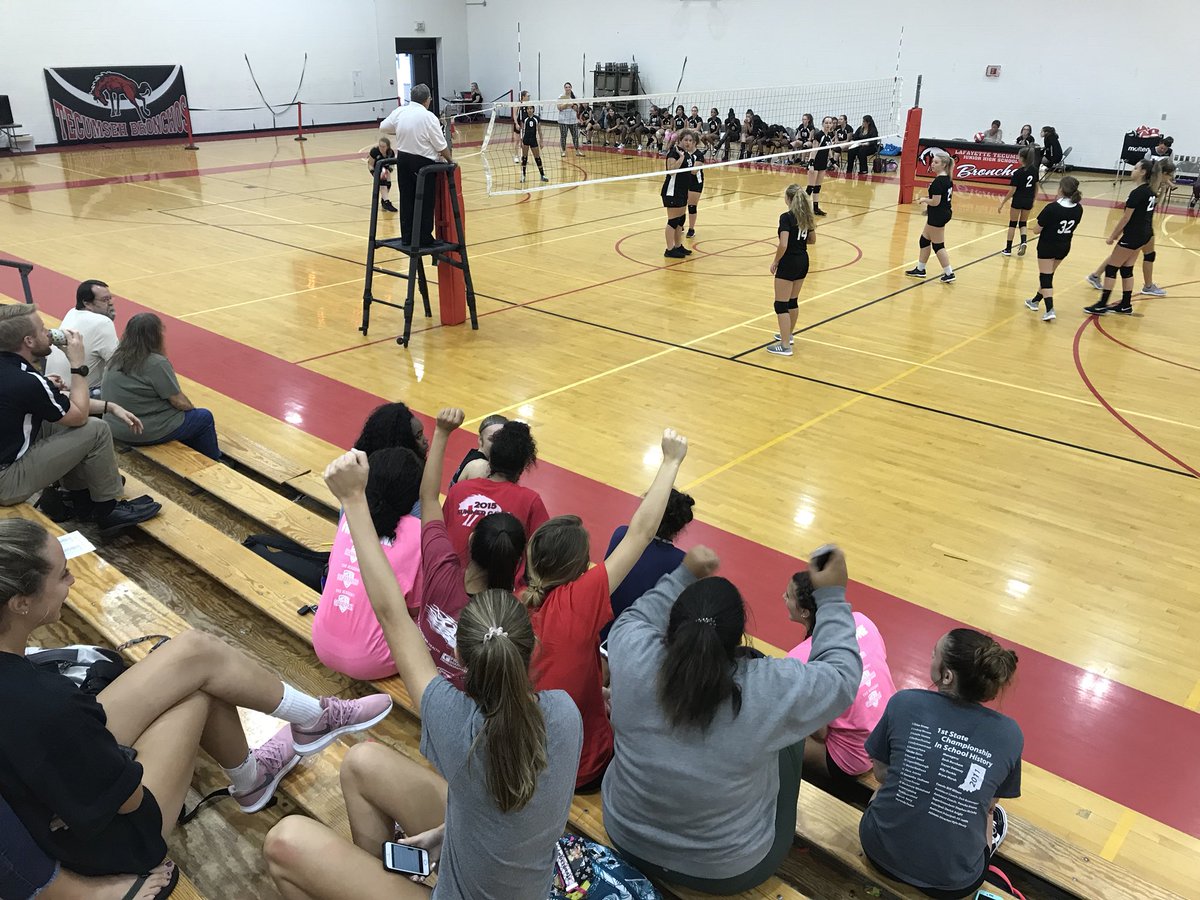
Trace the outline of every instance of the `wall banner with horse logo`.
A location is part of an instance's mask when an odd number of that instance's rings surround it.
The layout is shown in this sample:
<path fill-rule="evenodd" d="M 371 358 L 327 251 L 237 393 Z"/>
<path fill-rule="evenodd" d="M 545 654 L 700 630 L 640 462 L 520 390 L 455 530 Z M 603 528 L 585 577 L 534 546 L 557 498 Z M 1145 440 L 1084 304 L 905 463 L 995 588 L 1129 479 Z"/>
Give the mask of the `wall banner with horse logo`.
<path fill-rule="evenodd" d="M 155 65 L 151 66 L 48 68 L 44 72 L 59 144 L 106 143 L 186 135 L 189 115 L 183 71 L 180 65 Z"/>

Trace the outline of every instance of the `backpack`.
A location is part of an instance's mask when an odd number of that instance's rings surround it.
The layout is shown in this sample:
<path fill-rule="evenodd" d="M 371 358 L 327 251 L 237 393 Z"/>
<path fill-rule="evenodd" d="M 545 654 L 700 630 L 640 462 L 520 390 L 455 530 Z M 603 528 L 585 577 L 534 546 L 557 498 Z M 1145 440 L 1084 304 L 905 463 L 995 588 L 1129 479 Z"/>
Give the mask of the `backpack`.
<path fill-rule="evenodd" d="M 126 642 L 115 650 L 91 645 L 71 645 L 59 648 L 45 649 L 32 647 L 26 649 L 26 659 L 37 668 L 67 677 L 83 692 L 95 696 L 114 681 L 127 667 L 119 651 L 148 640 L 156 640 L 151 652 L 170 638 L 164 635 L 150 635 Z"/>
<path fill-rule="evenodd" d="M 330 554 L 311 550 L 288 538 L 273 534 L 257 534 L 248 536 L 243 542 L 245 546 L 286 573 L 318 593 L 322 592 L 328 568 Z"/>
<path fill-rule="evenodd" d="M 548 900 L 655 900 L 662 900 L 662 896 L 647 877 L 616 855 L 612 849 L 575 835 L 564 835 L 555 848 L 554 879 Z"/>

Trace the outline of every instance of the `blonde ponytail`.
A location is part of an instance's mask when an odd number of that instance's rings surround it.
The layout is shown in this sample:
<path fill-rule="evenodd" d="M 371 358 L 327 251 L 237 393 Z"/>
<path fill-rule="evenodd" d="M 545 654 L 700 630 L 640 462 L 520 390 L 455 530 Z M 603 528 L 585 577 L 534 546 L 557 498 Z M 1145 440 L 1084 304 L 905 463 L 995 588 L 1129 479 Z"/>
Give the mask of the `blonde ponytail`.
<path fill-rule="evenodd" d="M 541 525 L 529 539 L 526 548 L 526 574 L 528 586 L 521 597 L 530 611 L 539 608 L 553 589 L 573 581 L 587 571 L 590 547 L 588 534 L 579 517 L 571 515 L 553 517 Z"/>
<path fill-rule="evenodd" d="M 797 223 L 799 230 L 810 232 L 816 229 L 815 219 L 810 198 L 803 187 L 797 184 L 790 184 L 785 193 L 789 211 Z"/>

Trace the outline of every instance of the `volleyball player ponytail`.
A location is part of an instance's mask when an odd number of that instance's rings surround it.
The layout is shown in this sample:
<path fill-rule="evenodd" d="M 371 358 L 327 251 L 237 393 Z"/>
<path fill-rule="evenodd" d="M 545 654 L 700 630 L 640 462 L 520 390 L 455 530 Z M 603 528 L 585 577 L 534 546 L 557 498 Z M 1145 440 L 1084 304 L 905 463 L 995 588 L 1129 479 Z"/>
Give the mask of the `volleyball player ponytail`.
<path fill-rule="evenodd" d="M 1154 160 L 1150 166 L 1147 182 L 1151 190 L 1155 195 L 1159 192 L 1163 178 L 1163 168 L 1161 160 Z"/>
<path fill-rule="evenodd" d="M 802 231 L 811 231 L 815 229 L 815 218 L 810 198 L 802 186 L 795 184 L 790 184 L 786 190 L 785 196 L 787 200 L 789 211 L 797 223 L 798 229 Z"/>
<path fill-rule="evenodd" d="M 536 641 L 527 611 L 509 591 L 489 589 L 478 594 L 465 608 L 458 624 L 457 647 L 466 670 L 465 691 L 477 704 L 484 718 L 484 727 L 477 735 L 471 749 L 482 742 L 487 791 L 500 811 L 505 813 L 522 810 L 534 796 L 539 775 L 548 766 L 546 724 L 527 671 Z"/>
<path fill-rule="evenodd" d="M 1081 202 L 1082 198 L 1082 194 L 1079 188 L 1080 186 L 1078 179 L 1072 176 L 1065 176 L 1060 180 L 1059 189 L 1061 195 L 1072 202 L 1077 204 Z"/>

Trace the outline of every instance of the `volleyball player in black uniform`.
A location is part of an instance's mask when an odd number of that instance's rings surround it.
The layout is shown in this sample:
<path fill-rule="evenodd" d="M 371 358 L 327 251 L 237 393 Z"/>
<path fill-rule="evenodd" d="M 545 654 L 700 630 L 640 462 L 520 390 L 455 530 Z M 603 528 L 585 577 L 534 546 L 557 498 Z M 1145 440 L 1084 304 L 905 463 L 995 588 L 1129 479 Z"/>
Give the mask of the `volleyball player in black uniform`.
<path fill-rule="evenodd" d="M 804 113 L 800 125 L 796 128 L 791 145 L 793 149 L 800 151 L 811 149 L 816 130 L 812 114 Z M 808 168 L 811 162 L 809 156 L 806 154 L 799 157 L 800 165 L 804 168 Z"/>
<path fill-rule="evenodd" d="M 698 132 L 703 128 L 704 121 L 700 115 L 699 110 L 697 106 L 692 106 L 691 111 L 687 119 L 687 127 Z"/>
<path fill-rule="evenodd" d="M 698 211 L 698 206 L 704 187 L 704 170 L 697 168 L 705 163 L 705 150 L 700 144 L 698 133 L 688 128 L 696 139 L 696 148 L 693 154 L 693 166 L 691 182 L 689 186 L 687 198 L 687 228 L 686 235 L 689 239 L 695 236 L 695 227 Z"/>
<path fill-rule="evenodd" d="M 1083 216 L 1078 180 L 1072 176 L 1064 176 L 1059 183 L 1058 197 L 1041 211 L 1033 227 L 1034 234 L 1038 236 L 1037 253 L 1039 273 L 1039 290 L 1034 297 L 1024 302 L 1028 309 L 1036 312 L 1041 301 L 1045 301 L 1044 321 L 1053 321 L 1055 317 L 1053 298 L 1053 276 L 1057 268 L 1070 252 L 1072 238 Z"/>
<path fill-rule="evenodd" d="M 808 244 L 815 243 L 815 222 L 809 196 L 796 184 L 792 184 L 784 191 L 788 209 L 779 217 L 778 232 L 778 243 L 770 270 L 774 278 L 774 305 L 779 331 L 776 335 L 777 342 L 767 347 L 767 352 L 781 356 L 793 356 L 793 337 L 798 317 L 798 296 L 809 270 Z"/>
<path fill-rule="evenodd" d="M 700 140 L 702 146 L 715 152 L 719 147 L 723 130 L 721 117 L 717 108 L 712 108 L 708 118 L 703 122 Z"/>
<path fill-rule="evenodd" d="M 646 133 L 648 137 L 647 145 L 656 144 L 659 149 L 662 149 L 664 137 L 664 117 L 660 109 L 656 106 L 652 104 L 650 108 L 649 115 L 646 121 Z M 639 142 L 639 150 L 642 148 Z"/>
<path fill-rule="evenodd" d="M 373 177 L 376 164 L 380 159 L 391 158 L 395 157 L 390 140 L 387 136 L 380 136 L 376 146 L 371 148 L 367 162 L 368 168 Z M 397 208 L 390 202 L 389 195 L 391 184 L 391 165 L 385 165 L 380 174 L 380 209 L 391 212 L 398 212 Z"/>
<path fill-rule="evenodd" d="M 668 114 L 667 124 L 668 128 L 665 147 L 669 148 L 675 144 L 684 130 L 688 127 L 687 119 L 683 105 L 678 105 L 673 115 Z"/>
<path fill-rule="evenodd" d="M 1131 178 L 1137 183 L 1126 200 L 1125 211 L 1106 243 L 1115 245 L 1106 264 L 1100 301 L 1083 309 L 1089 314 L 1100 315 L 1111 313 L 1132 315 L 1132 297 L 1134 282 L 1133 264 L 1139 251 L 1153 239 L 1152 218 L 1156 203 L 1156 195 L 1161 177 L 1161 164 L 1143 159 L 1132 169 Z M 1122 296 L 1120 302 L 1110 306 L 1109 301 L 1118 270 L 1122 279 Z"/>
<path fill-rule="evenodd" d="M 834 141 L 839 144 L 848 144 L 853 140 L 854 128 L 848 122 L 848 117 L 845 115 L 840 115 L 835 122 L 833 130 Z M 844 151 L 841 147 L 833 151 L 836 156 L 836 162 L 831 160 L 830 169 L 836 169 L 838 164 L 843 159 Z"/>
<path fill-rule="evenodd" d="M 732 144 L 740 141 L 741 123 L 734 110 L 730 108 L 724 122 L 719 147 L 724 146 L 722 161 L 728 161 Z"/>
<path fill-rule="evenodd" d="M 1013 173 L 1010 180 L 1010 187 L 998 208 L 998 212 L 1002 212 L 1005 205 L 1011 201 L 1012 213 L 1008 225 L 1006 248 L 1001 253 L 1005 256 L 1011 256 L 1015 231 L 1019 226 L 1020 234 L 1020 242 L 1017 252 L 1017 256 L 1024 256 L 1026 249 L 1027 237 L 1026 228 L 1029 214 L 1033 207 L 1039 181 L 1039 173 L 1036 149 L 1030 146 L 1023 146 L 1018 155 L 1023 166 Z"/>
<path fill-rule="evenodd" d="M 584 142 L 589 145 L 592 143 L 592 135 L 595 125 L 592 118 L 590 104 L 584 103 L 580 103 L 578 113 L 578 127 Z"/>
<path fill-rule="evenodd" d="M 1167 297 L 1167 292 L 1154 282 L 1153 271 L 1156 259 L 1155 233 L 1152 226 L 1150 241 L 1141 248 L 1143 276 L 1144 282 L 1139 294 L 1156 297 Z M 1157 161 L 1161 168 L 1161 177 L 1159 185 L 1159 191 L 1156 195 L 1155 208 L 1159 208 L 1164 198 L 1163 193 L 1167 184 L 1172 184 L 1176 169 L 1175 163 L 1169 158 L 1152 158 L 1152 161 Z M 1102 262 L 1095 271 L 1086 276 L 1088 283 L 1097 290 L 1103 290 L 1102 277 L 1106 263 Z"/>
<path fill-rule="evenodd" d="M 823 117 L 821 129 L 815 134 L 812 145 L 818 149 L 808 173 L 808 180 L 806 192 L 811 197 L 814 216 L 825 216 L 826 212 L 821 209 L 819 204 L 820 194 L 826 171 L 829 165 L 829 153 L 828 146 L 833 143 L 833 122 L 832 117 Z"/>
<path fill-rule="evenodd" d="M 518 122 L 520 130 L 522 148 L 521 163 L 521 182 L 525 182 L 528 156 L 531 149 L 543 183 L 549 180 L 545 173 L 540 151 L 539 137 L 540 117 L 533 105 L 521 106 L 518 112 Z M 528 92 L 522 92 L 521 100 L 529 100 Z"/>
<path fill-rule="evenodd" d="M 664 257 L 678 259 L 691 255 L 692 251 L 682 245 L 688 193 L 692 183 L 692 174 L 690 170 L 694 161 L 695 135 L 687 128 L 678 136 L 676 144 L 669 147 L 666 154 L 667 173 L 661 191 L 662 201 L 667 217 L 665 233 L 666 245 Z"/>
<path fill-rule="evenodd" d="M 951 198 L 953 191 L 953 184 L 950 175 L 954 163 L 949 155 L 939 154 L 929 163 L 936 176 L 929 186 L 927 198 L 921 198 L 916 202 L 926 205 L 927 220 L 919 240 L 919 259 L 917 265 L 904 274 L 921 279 L 927 277 L 926 266 L 931 247 L 945 271 L 939 280 L 945 284 L 954 283 L 955 277 L 945 246 L 945 227 L 952 218 Z"/>
<path fill-rule="evenodd" d="M 642 138 L 647 132 L 647 128 L 639 111 L 635 108 L 631 108 L 624 116 L 622 123 L 622 134 L 621 141 L 617 146 L 618 150 L 623 149 L 625 145 L 635 144 L 640 148 Z"/>

